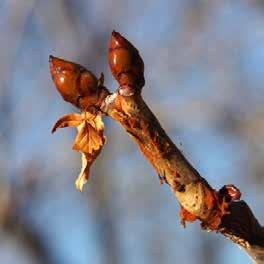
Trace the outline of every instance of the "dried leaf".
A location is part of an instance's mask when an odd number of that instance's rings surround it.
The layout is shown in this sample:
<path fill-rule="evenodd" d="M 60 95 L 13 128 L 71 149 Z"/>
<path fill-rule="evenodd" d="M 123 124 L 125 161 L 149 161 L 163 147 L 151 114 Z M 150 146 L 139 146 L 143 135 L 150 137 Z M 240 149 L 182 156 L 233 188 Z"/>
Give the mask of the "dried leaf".
<path fill-rule="evenodd" d="M 82 166 L 81 171 L 78 177 L 75 182 L 75 185 L 77 189 L 81 192 L 83 191 L 83 187 L 86 182 L 88 181 L 89 175 L 90 164 L 89 164 L 85 154 L 83 153 L 81 154 Z"/>
<path fill-rule="evenodd" d="M 65 115 L 58 120 L 55 124 L 52 129 L 52 133 L 54 133 L 57 129 L 67 127 L 76 127 L 80 125 L 83 121 L 82 115 L 74 113 L 69 114 Z"/>
<path fill-rule="evenodd" d="M 105 143 L 105 139 L 103 135 L 104 124 L 103 124 L 101 116 L 99 115 L 94 116 L 94 115 L 88 112 L 84 112 L 86 113 L 82 113 L 83 122 L 77 127 L 78 132 L 73 145 L 73 149 L 82 152 L 82 166 L 81 171 L 78 177 L 75 182 L 76 188 L 82 192 L 84 184 L 88 181 L 90 167 L 94 161 L 100 153 L 103 145 Z"/>
<path fill-rule="evenodd" d="M 81 160 L 82 158 L 82 166 L 81 171 L 78 177 L 75 182 L 75 185 L 78 191 L 79 190 L 81 192 L 83 191 L 83 187 L 87 182 L 89 178 L 89 174 L 90 168 L 92 164 L 100 153 L 102 148 L 99 149 L 91 154 L 86 153 L 82 153 Z"/>
<path fill-rule="evenodd" d="M 78 133 L 74 141 L 73 145 L 73 149 L 84 153 L 92 153 L 95 151 L 100 149 L 104 143 L 104 138 L 102 134 L 98 131 L 90 124 L 86 121 L 83 121 L 78 127 Z"/>
<path fill-rule="evenodd" d="M 88 112 L 83 112 L 81 115 L 83 120 L 84 120 L 91 124 L 96 130 L 101 132 L 102 131 L 104 130 L 104 123 L 102 121 L 102 117 L 99 115 L 98 114 L 96 115 L 92 113 Z"/>
<path fill-rule="evenodd" d="M 82 156 L 82 166 L 81 171 L 78 177 L 75 182 L 76 188 L 82 192 L 84 184 L 88 181 L 90 167 L 101 151 L 102 147 L 105 142 L 105 138 L 103 135 L 104 125 L 101 116 L 93 113 L 88 112 L 84 112 L 81 114 L 69 114 L 64 116 L 57 121 L 52 130 L 53 133 L 59 128 L 71 126 L 76 127 L 78 132 L 74 141 L 73 145 L 73 149 L 81 152 Z"/>
<path fill-rule="evenodd" d="M 103 131 L 104 129 L 104 124 L 100 115 L 97 115 L 94 119 L 94 121 L 93 119 L 95 129 L 99 131 Z"/>

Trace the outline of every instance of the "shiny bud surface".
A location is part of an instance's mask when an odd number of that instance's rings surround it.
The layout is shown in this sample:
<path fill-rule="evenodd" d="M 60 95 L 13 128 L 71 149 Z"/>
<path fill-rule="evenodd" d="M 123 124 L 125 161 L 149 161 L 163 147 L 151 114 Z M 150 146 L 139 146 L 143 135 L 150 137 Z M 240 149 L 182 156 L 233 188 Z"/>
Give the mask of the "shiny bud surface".
<path fill-rule="evenodd" d="M 51 75 L 57 89 L 62 96 L 64 100 L 73 104 L 77 106 L 79 97 L 92 95 L 92 94 L 96 93 L 97 89 L 98 81 L 96 77 L 89 71 L 82 66 L 78 64 L 55 57 L 50 56 L 49 60 L 50 68 Z"/>
<path fill-rule="evenodd" d="M 145 83 L 144 74 L 144 64 L 142 59 L 137 49 L 127 40 L 120 34 L 114 31 L 113 32 L 110 39 L 108 56 L 109 64 L 112 73 L 115 79 L 119 82 L 120 86 L 129 86 L 134 89 L 141 90 Z"/>

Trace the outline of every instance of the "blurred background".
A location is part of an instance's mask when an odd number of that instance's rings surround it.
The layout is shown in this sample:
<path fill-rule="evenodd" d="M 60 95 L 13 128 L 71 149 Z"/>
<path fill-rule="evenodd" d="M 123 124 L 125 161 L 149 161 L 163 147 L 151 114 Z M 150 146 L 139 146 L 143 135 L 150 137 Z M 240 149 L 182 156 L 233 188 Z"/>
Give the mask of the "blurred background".
<path fill-rule="evenodd" d="M 31 264 L 35 263 L 64 264 L 105 264 L 176 263 L 191 264 L 250 263 L 248 256 L 235 245 L 220 235 L 201 231 L 198 223 L 188 224 L 186 230 L 180 226 L 178 216 L 179 206 L 166 185 L 160 186 L 157 174 L 142 157 L 138 149 L 128 136 L 115 122 L 105 119 L 107 142 L 100 156 L 92 168 L 90 180 L 82 194 L 75 189 L 74 182 L 80 170 L 80 154 L 70 150 L 75 133 L 74 129 L 64 129 L 51 136 L 51 127 L 60 116 L 77 110 L 62 100 L 52 83 L 48 67 L 48 58 L 50 54 L 80 63 L 98 76 L 102 70 L 105 74 L 107 87 L 113 91 L 117 86 L 108 69 L 107 54 L 108 40 L 113 29 L 120 32 L 138 48 L 145 62 L 146 85 L 142 95 L 170 136 L 200 173 L 216 188 L 228 183 L 237 185 L 259 221 L 263 223 L 264 149 L 264 1 L 172 0 L 133 1 L 41 0 L 0 0 L 0 170 L 0 248 L 1 264 Z"/>

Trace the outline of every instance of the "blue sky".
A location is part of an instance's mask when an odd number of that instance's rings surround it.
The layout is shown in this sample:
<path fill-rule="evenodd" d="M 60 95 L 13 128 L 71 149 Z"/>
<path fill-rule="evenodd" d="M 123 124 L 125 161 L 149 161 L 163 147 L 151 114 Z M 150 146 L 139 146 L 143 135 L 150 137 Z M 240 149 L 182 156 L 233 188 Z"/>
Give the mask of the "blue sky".
<path fill-rule="evenodd" d="M 248 257 L 236 246 L 217 235 L 203 233 L 197 224 L 191 225 L 185 230 L 179 225 L 177 203 L 167 187 L 159 185 L 156 173 L 142 157 L 137 148 L 119 126 L 110 121 L 106 121 L 108 142 L 92 170 L 92 178 L 83 195 L 74 190 L 74 181 L 80 167 L 79 154 L 70 150 L 75 130 L 63 130 L 54 135 L 50 133 L 53 123 L 62 115 L 76 110 L 61 100 L 51 80 L 48 68 L 48 58 L 49 54 L 82 63 L 97 74 L 105 70 L 106 84 L 112 91 L 117 85 L 111 76 L 107 63 L 107 42 L 112 29 L 119 31 L 137 46 L 145 62 L 146 86 L 143 92 L 144 97 L 168 133 L 192 163 L 216 189 L 227 183 L 234 183 L 240 187 L 244 196 L 262 221 L 263 180 L 254 175 L 251 157 L 256 152 L 260 158 L 264 157 L 263 136 L 264 63 L 263 28 L 264 14 L 262 9 L 246 3 L 223 1 L 167 1 L 52 1 L 19 3 L 4 1 L 0 5 L 0 30 L 3 40 L 1 46 L 0 78 L 1 92 L 7 92 L 11 109 L 7 117 L 1 114 L 2 124 L 1 137 L 5 138 L 5 131 L 10 131 L 8 149 L 1 141 L 3 170 L 8 172 L 3 177 L 20 182 L 27 177 L 19 177 L 19 172 L 34 162 L 40 168 L 37 176 L 39 184 L 37 197 L 24 208 L 25 219 L 37 227 L 57 263 L 105 263 L 103 254 L 106 250 L 103 232 L 109 232 L 106 222 L 111 224 L 117 240 L 120 263 L 154 263 L 156 254 L 166 263 L 174 263 L 176 258 L 185 264 L 202 262 L 201 252 L 208 243 L 214 244 L 215 259 L 207 263 L 249 263 Z M 97 194 L 92 194 L 98 181 L 104 186 Z M 251 124 L 257 115 L 260 121 L 255 132 Z M 11 254 L 16 255 L 15 247 L 8 243 Z M 5 154 L 7 150 L 12 159 Z"/>

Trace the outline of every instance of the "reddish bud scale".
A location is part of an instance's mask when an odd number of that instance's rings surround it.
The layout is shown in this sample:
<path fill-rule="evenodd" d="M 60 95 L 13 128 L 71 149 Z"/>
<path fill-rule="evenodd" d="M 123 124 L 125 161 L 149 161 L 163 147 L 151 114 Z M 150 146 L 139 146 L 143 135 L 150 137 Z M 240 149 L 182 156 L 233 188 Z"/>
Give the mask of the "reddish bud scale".
<path fill-rule="evenodd" d="M 117 32 L 113 31 L 110 41 L 109 46 L 108 58 L 111 71 L 114 77 L 118 82 L 122 91 L 122 88 L 125 95 L 131 95 L 136 91 L 140 92 L 145 83 L 144 74 L 144 64 L 142 59 L 137 49 L 127 40 Z"/>
<path fill-rule="evenodd" d="M 241 196 L 239 189 L 235 186 L 231 184 L 227 185 L 224 185 L 218 192 L 210 188 L 205 188 L 204 191 L 205 204 L 205 208 L 211 212 L 207 219 L 201 219 L 197 216 L 195 214 L 191 213 L 182 207 L 180 211 L 180 217 L 181 223 L 185 226 L 185 221 L 192 222 L 199 218 L 202 222 L 202 228 L 213 230 L 219 230 L 223 217 L 224 216 L 230 213 L 230 204 L 234 201 L 239 200 Z M 207 184 L 205 181 L 203 184 Z"/>
<path fill-rule="evenodd" d="M 51 75 L 57 89 L 62 96 L 65 101 L 69 102 L 78 107 L 87 106 L 96 104 L 98 100 L 97 100 L 101 90 L 106 90 L 93 74 L 82 66 L 78 64 L 58 58 L 50 56 L 49 62 Z"/>
<path fill-rule="evenodd" d="M 235 201 L 240 199 L 241 195 L 241 193 L 239 189 L 235 186 L 231 184 L 227 184 L 229 185 L 225 185 L 219 190 L 219 194 L 221 198 L 222 199 L 228 201 Z"/>

